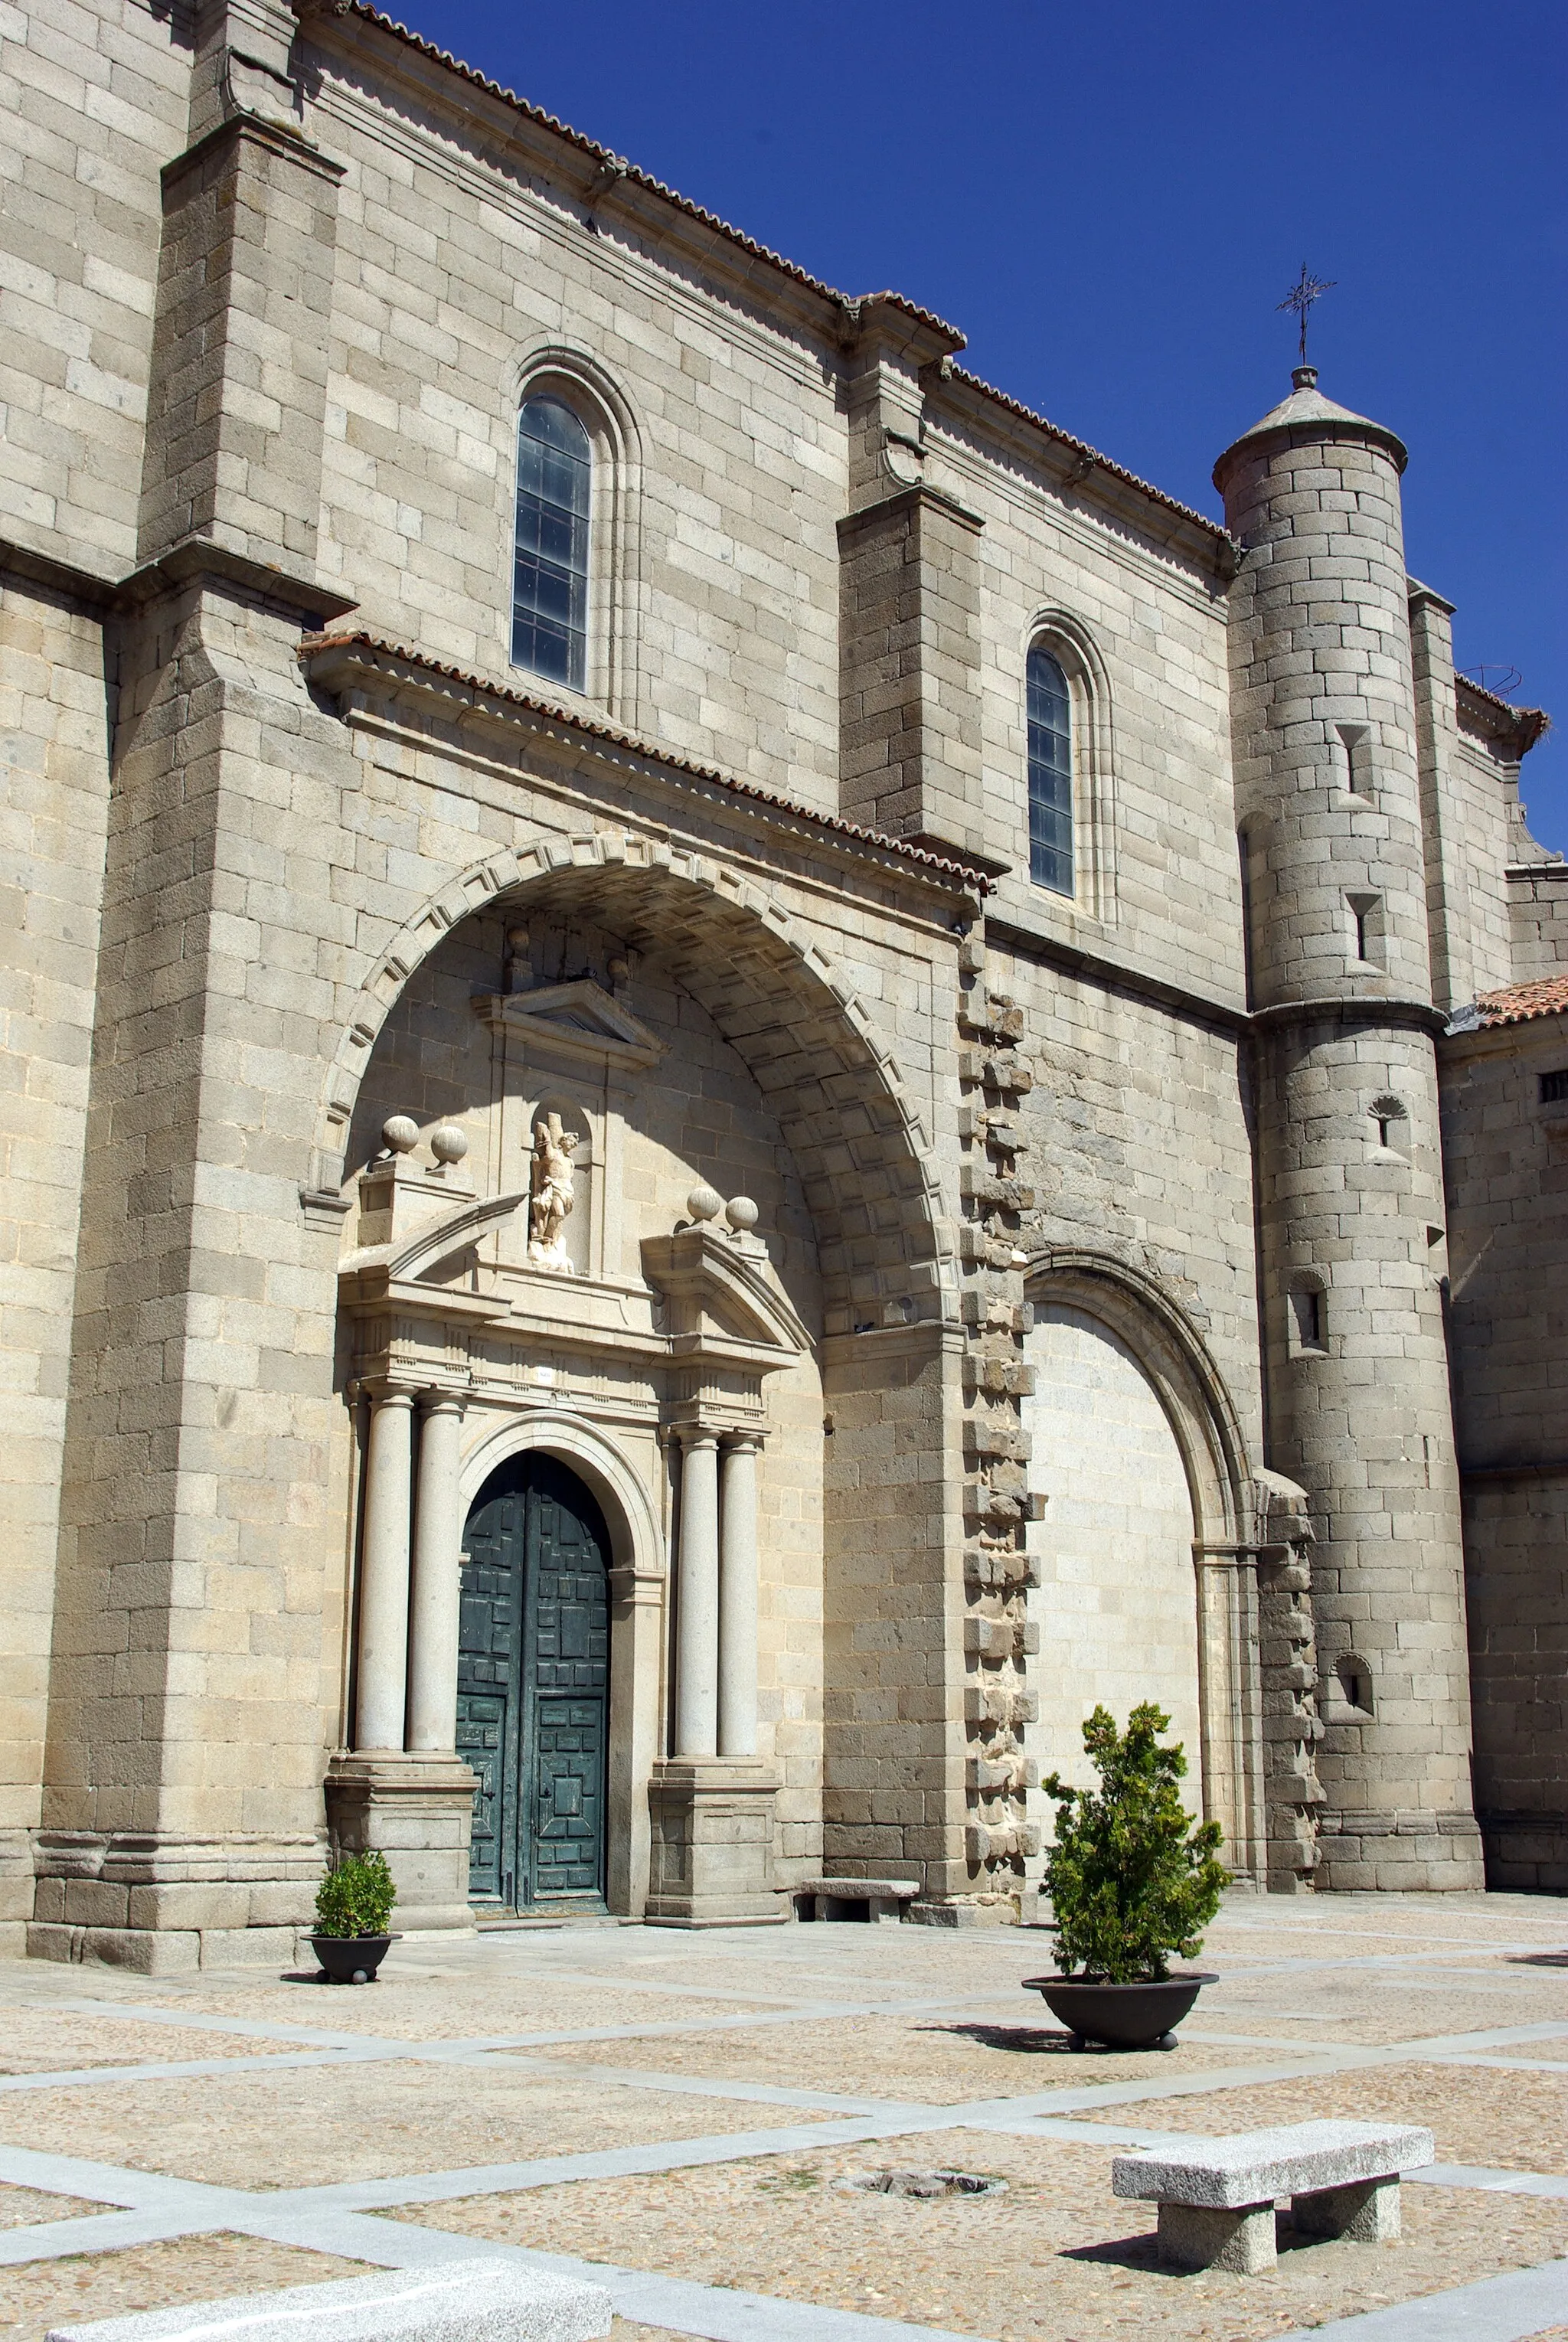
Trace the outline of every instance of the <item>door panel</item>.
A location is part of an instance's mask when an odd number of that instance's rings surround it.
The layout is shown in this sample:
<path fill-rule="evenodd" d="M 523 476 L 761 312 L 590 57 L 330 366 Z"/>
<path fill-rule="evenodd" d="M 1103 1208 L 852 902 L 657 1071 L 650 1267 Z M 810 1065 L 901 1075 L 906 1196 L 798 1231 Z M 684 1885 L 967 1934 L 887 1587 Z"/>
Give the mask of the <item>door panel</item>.
<path fill-rule="evenodd" d="M 588 1490 L 566 1467 L 542 1455 L 514 1457 L 487 1482 L 469 1516 L 464 1540 L 457 1736 L 459 1749 L 481 1777 L 475 1797 L 470 1894 L 474 1902 L 524 1908 L 540 1899 L 603 1899 L 608 1671 L 608 1542 L 602 1516 Z"/>

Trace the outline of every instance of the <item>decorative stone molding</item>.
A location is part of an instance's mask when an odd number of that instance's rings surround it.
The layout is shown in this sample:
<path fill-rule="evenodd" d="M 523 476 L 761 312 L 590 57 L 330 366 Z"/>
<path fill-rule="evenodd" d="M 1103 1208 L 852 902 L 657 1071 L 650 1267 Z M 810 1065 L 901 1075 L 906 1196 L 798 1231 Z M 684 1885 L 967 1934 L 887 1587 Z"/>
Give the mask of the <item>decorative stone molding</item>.
<path fill-rule="evenodd" d="M 1023 1353 L 1033 1314 L 1024 1294 L 1028 1239 L 1038 1220 L 1018 1102 L 1032 1086 L 1033 1071 L 1023 1050 L 1024 1013 L 1011 998 L 986 989 L 980 950 L 965 946 L 969 987 L 961 997 L 959 1072 L 966 1095 L 960 1113 L 962 1226 L 964 1436 L 965 1720 L 973 1748 L 966 1764 L 965 1853 L 976 1893 L 989 1904 L 1024 1894 L 1023 1860 L 1039 1851 L 1040 1827 L 1026 1813 L 1034 1768 L 1023 1758 L 1022 1729 L 1036 1712 L 1035 1697 L 1024 1688 L 1024 1658 L 1038 1643 L 1038 1627 L 1025 1617 L 1027 1589 L 1038 1580 L 1038 1566 L 1025 1550 L 1026 1524 L 1036 1513 L 1025 1476 L 1030 1446 L 1020 1402 L 1033 1392 L 1033 1372 Z"/>

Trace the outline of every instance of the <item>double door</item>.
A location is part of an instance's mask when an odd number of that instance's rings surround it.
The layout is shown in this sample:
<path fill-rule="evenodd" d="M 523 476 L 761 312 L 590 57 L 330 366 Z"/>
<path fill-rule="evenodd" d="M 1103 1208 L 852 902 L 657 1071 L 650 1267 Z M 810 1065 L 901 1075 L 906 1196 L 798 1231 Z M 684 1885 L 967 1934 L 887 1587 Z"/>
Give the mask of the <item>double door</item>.
<path fill-rule="evenodd" d="M 608 1541 L 602 1515 L 590 1491 L 567 1466 L 530 1451 L 508 1461 L 485 1483 L 469 1515 L 464 1543 L 456 1746 L 477 1775 L 470 1872 L 470 1901 L 500 1911 L 557 1905 L 602 1907 L 604 1884 L 608 1688 Z"/>

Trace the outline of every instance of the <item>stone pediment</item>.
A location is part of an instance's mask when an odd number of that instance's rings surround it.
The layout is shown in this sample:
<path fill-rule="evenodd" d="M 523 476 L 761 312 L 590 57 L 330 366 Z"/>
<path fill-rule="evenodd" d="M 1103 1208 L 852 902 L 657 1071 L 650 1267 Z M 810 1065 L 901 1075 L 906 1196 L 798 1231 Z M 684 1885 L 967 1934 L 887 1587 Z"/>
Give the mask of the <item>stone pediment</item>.
<path fill-rule="evenodd" d="M 527 1059 L 585 1062 L 605 1069 L 635 1070 L 652 1066 L 663 1053 L 663 1044 L 639 1018 L 589 976 L 513 994 L 494 993 L 474 996 L 474 1012 L 489 1026 L 514 1036 Z"/>

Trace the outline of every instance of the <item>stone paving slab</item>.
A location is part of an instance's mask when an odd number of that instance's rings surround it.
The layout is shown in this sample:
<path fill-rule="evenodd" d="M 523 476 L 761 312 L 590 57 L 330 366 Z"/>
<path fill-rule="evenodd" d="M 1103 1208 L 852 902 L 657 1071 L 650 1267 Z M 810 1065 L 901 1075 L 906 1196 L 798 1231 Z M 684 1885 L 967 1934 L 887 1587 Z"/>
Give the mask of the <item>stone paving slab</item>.
<path fill-rule="evenodd" d="M 412 2207 L 401 2217 L 497 2242 L 647 2267 L 693 2281 L 1019 2342 L 1254 2342 L 1293 2327 L 1425 2294 L 1503 2269 L 1528 2267 L 1568 2248 L 1568 2206 L 1432 2188 L 1406 2192 L 1406 2242 L 1398 2248 L 1328 2244 L 1283 2251 L 1277 2277 L 1257 2281 L 1214 2272 L 1179 2277 L 1157 2266 L 1152 2210 L 1118 2202 L 1111 2191 L 1110 2154 L 1094 2147 L 1014 2139 L 956 2129 L 896 2141 L 614 2181 L 586 2182 L 564 2190 Z M 890 2166 L 966 2169 L 1009 2179 L 1006 2197 L 933 2202 L 848 2192 L 832 2183 Z"/>
<path fill-rule="evenodd" d="M 484 2066 L 386 2065 L 294 2067 L 213 2077 L 37 2091 L 0 2098 L 0 2141 L 65 2154 L 80 2151 L 85 2139 L 104 2161 L 226 2187 L 274 2189 L 328 2184 L 350 2175 L 365 2178 L 755 2127 L 755 2108 L 746 2103 L 595 2087 L 496 2059 Z M 810 2122 L 809 2109 L 791 2119 Z"/>
<path fill-rule="evenodd" d="M 1553 2174 L 1568 2173 L 1568 2093 L 1563 2076 L 1455 2065 L 1433 2066 L 1414 2061 L 1273 2083 L 1260 2087 L 1185 2097 L 1179 2102 L 1181 2129 L 1213 2136 L 1325 2117 L 1420 2124 L 1433 2130 L 1439 2160 Z M 1151 2126 L 1177 2120 L 1170 2106 L 1152 2100 L 1119 2104 L 1117 2117 Z"/>
<path fill-rule="evenodd" d="M 0 2019 L 0 2075 L 18 2075 L 68 2067 L 118 2066 L 189 2055 L 187 2045 L 173 2041 L 167 2028 L 132 2020 L 10 2006 Z M 275 2047 L 235 2036 L 207 2036 L 204 2038 L 202 2054 L 213 2056 L 253 2056 L 270 2053 Z"/>

